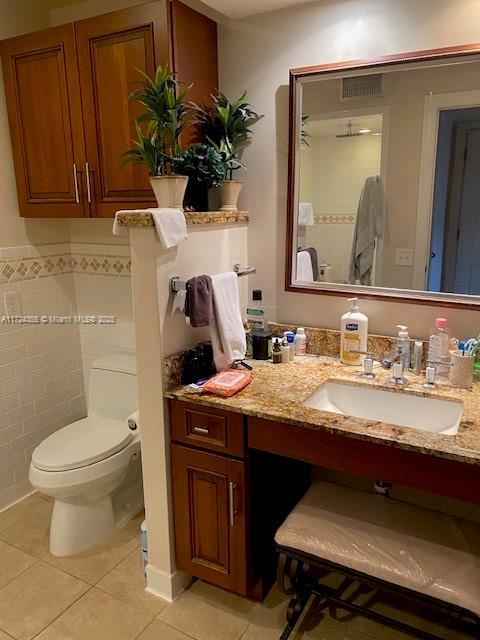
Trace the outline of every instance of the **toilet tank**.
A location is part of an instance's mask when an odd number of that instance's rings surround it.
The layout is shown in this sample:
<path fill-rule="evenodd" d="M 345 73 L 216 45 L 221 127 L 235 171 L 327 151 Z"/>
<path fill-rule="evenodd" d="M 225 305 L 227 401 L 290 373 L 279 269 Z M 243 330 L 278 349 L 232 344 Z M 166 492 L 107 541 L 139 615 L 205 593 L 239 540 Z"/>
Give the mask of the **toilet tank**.
<path fill-rule="evenodd" d="M 113 354 L 99 358 L 93 362 L 90 375 L 88 411 L 89 415 L 93 414 L 123 420 L 138 409 L 138 398 L 136 364 L 135 356 L 127 354 Z"/>

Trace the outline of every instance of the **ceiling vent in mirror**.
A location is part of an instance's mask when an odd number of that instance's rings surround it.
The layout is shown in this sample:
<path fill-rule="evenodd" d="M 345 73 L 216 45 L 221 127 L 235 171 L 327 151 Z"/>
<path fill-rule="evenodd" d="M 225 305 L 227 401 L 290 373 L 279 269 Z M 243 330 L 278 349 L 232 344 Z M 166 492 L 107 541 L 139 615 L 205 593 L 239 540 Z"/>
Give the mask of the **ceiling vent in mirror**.
<path fill-rule="evenodd" d="M 383 92 L 383 74 L 373 74 L 371 75 L 364 75 L 342 78 L 341 95 L 341 99 L 344 100 L 355 98 L 371 96 L 380 96 Z"/>

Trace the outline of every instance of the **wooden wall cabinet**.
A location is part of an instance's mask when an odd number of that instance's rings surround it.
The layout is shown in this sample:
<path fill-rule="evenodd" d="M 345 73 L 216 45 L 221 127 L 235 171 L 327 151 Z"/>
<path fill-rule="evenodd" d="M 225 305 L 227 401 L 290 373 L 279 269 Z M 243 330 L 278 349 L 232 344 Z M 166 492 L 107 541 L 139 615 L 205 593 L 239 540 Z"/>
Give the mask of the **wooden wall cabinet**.
<path fill-rule="evenodd" d="M 122 165 L 122 155 L 135 136 L 133 121 L 139 112 L 139 106 L 129 102 L 128 97 L 140 77 L 136 69 L 152 74 L 158 65 L 168 63 L 182 83 L 194 83 L 189 98 L 204 103 L 218 85 L 216 23 L 175 0 L 159 0 L 154 2 L 7 40 L 0 43 L 20 211 L 23 217 L 112 217 L 118 209 L 146 208 L 155 204 L 146 169 L 135 165 Z"/>

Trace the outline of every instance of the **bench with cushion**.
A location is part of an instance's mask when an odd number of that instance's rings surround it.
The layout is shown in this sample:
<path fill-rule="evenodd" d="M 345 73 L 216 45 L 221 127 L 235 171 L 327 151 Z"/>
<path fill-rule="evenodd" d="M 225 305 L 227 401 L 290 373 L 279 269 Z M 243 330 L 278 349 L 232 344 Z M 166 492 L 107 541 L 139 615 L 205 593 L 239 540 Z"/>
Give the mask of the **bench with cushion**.
<path fill-rule="evenodd" d="M 287 639 L 312 593 L 324 596 L 351 610 L 422 638 L 434 638 L 438 637 L 341 599 L 340 594 L 321 584 L 314 576 L 314 568 L 333 570 L 343 575 L 389 591 L 401 591 L 447 611 L 455 618 L 455 623 L 472 633 L 472 637 L 480 638 L 480 525 L 446 514 L 326 482 L 315 482 L 276 532 L 275 541 L 280 554 L 279 579 L 288 594 L 292 595 L 288 615 L 288 623 L 280 639 Z M 285 588 L 285 576 L 290 578 L 290 586 Z"/>

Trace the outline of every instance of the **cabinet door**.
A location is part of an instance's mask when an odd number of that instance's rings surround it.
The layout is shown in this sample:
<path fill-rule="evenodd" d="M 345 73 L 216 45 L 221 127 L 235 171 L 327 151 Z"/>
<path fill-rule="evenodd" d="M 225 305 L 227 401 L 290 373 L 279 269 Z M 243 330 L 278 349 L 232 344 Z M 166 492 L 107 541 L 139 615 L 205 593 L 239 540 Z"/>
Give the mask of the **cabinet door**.
<path fill-rule="evenodd" d="M 247 590 L 246 579 L 245 492 L 245 464 L 228 458 L 173 444 L 172 449 L 172 470 L 177 568 L 223 588 L 245 595 Z"/>
<path fill-rule="evenodd" d="M 128 208 L 145 208 L 156 203 L 149 183 L 147 170 L 143 167 L 131 164 L 124 165 L 122 156 L 135 137 L 134 119 L 142 112 L 142 108 L 128 100 L 129 94 L 137 87 L 141 78 L 137 68 L 152 76 L 158 64 L 170 63 L 168 4 L 164 0 L 99 16 L 75 23 L 78 61 L 81 85 L 87 158 L 86 177 L 88 181 L 85 186 L 93 206 L 93 215 L 100 217 L 112 217 L 117 209 Z"/>
<path fill-rule="evenodd" d="M 10 39 L 0 44 L 1 48 L 5 87 L 20 212 L 24 217 L 80 217 L 89 214 L 81 184 L 85 161 L 79 82 L 76 60 L 74 30 L 73 25 L 65 25 L 43 31 Z"/>

